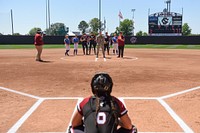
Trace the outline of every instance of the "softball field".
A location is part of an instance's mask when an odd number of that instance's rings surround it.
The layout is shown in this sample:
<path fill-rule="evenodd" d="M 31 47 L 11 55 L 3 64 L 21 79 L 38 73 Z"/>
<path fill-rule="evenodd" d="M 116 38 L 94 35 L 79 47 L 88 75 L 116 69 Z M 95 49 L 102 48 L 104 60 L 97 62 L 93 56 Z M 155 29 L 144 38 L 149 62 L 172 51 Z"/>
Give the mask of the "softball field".
<path fill-rule="evenodd" d="M 103 71 L 110 74 L 114 83 L 112 95 L 119 97 L 125 104 L 134 125 L 136 125 L 140 133 L 155 132 L 164 133 L 200 133 L 200 78 L 200 50 L 144 49 L 125 49 L 125 55 L 124 59 L 118 58 L 114 55 L 107 56 L 107 61 L 104 61 L 101 55 L 98 61 L 95 63 L 95 55 L 83 56 L 80 48 L 78 52 L 78 56 L 72 56 L 73 49 L 71 49 L 69 58 L 64 56 L 65 49 L 44 49 L 42 56 L 45 62 L 35 62 L 36 49 L 22 49 L 20 50 L 0 50 L 0 133 L 9 132 L 7 133 L 22 132 L 66 132 L 70 123 L 73 113 L 76 108 L 76 104 L 83 98 L 91 95 L 90 84 L 91 79 L 95 72 Z"/>

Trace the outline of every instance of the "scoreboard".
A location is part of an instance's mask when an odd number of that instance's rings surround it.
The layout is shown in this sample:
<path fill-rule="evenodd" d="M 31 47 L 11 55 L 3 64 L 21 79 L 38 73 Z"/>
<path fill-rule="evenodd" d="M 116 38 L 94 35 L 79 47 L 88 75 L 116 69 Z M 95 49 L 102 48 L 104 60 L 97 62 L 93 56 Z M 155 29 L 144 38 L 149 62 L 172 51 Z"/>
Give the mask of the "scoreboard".
<path fill-rule="evenodd" d="M 182 15 L 178 13 L 168 12 L 158 12 L 160 13 L 156 13 L 149 15 L 149 31 L 149 35 L 166 36 L 181 36 L 182 34 Z"/>

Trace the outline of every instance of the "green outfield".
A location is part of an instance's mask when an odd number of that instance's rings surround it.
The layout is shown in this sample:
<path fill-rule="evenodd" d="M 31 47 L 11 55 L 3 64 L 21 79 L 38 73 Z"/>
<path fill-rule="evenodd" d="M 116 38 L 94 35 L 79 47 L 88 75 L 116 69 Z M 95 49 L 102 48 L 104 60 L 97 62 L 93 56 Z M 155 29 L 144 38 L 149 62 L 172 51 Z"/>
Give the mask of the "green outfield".
<path fill-rule="evenodd" d="M 150 48 L 165 49 L 200 49 L 200 44 L 198 45 L 179 45 L 173 44 L 175 45 L 170 45 L 154 44 L 149 44 L 145 45 L 141 44 L 142 45 L 136 44 L 138 45 L 132 45 L 129 44 L 125 45 L 125 48 Z M 34 45 L 26 44 L 21 45 L 13 44 L 8 44 L 6 45 L 0 44 L 0 49 L 33 49 L 34 47 Z M 60 44 L 54 44 L 50 45 L 50 44 L 47 45 L 48 44 L 44 45 L 44 48 L 64 48 L 64 45 Z M 83 46 L 79 45 L 79 49 L 80 48 Z M 71 48 L 73 48 L 73 45 L 71 45 Z"/>

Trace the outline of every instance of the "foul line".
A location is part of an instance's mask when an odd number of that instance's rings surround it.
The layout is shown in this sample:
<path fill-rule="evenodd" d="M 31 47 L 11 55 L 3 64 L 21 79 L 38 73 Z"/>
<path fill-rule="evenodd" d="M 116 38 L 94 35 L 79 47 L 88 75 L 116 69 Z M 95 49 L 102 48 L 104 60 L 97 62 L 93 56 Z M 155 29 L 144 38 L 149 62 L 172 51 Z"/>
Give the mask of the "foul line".
<path fill-rule="evenodd" d="M 172 97 L 186 93 L 196 90 L 200 89 L 200 86 L 196 87 L 186 90 L 179 92 L 171 94 L 164 96 L 163 96 L 159 98 L 164 99 Z"/>
<path fill-rule="evenodd" d="M 21 95 L 32 98 L 36 99 L 40 99 L 40 97 L 29 94 L 22 92 L 14 90 L 8 88 L 0 87 L 0 89 L 11 92 L 17 94 Z"/>

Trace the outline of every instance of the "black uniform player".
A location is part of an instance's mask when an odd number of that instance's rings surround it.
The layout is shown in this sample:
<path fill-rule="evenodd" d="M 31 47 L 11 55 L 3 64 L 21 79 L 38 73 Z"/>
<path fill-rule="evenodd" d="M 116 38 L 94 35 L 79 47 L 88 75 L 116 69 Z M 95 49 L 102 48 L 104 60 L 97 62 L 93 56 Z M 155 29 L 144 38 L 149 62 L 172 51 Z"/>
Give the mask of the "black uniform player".
<path fill-rule="evenodd" d="M 121 101 L 115 97 L 110 95 L 112 91 L 112 89 L 113 83 L 111 78 L 108 74 L 104 73 L 96 73 L 92 79 L 91 84 L 92 91 L 94 95 L 84 99 L 77 107 L 77 111 L 74 116 L 72 120 L 72 125 L 69 131 L 69 133 L 137 133 L 137 131 L 136 127 L 131 124 L 131 121 L 127 113 L 127 111 L 125 107 Z M 117 128 L 118 126 L 122 126 L 118 129 Z"/>
<path fill-rule="evenodd" d="M 80 42 L 81 40 L 83 50 L 83 54 L 86 55 L 88 55 L 88 50 L 87 39 L 88 39 L 86 34 L 84 33 L 81 37 Z"/>
<path fill-rule="evenodd" d="M 93 33 L 92 31 L 91 34 L 89 38 L 90 43 L 89 44 L 89 54 L 91 54 L 91 51 L 93 45 L 94 53 L 96 56 L 96 40 L 95 42 L 96 38 L 96 37 Z"/>
<path fill-rule="evenodd" d="M 105 39 L 104 48 L 105 52 L 107 48 L 107 53 L 109 56 L 109 51 L 110 47 L 109 49 L 110 36 L 109 37 L 108 32 L 106 32 Z"/>

